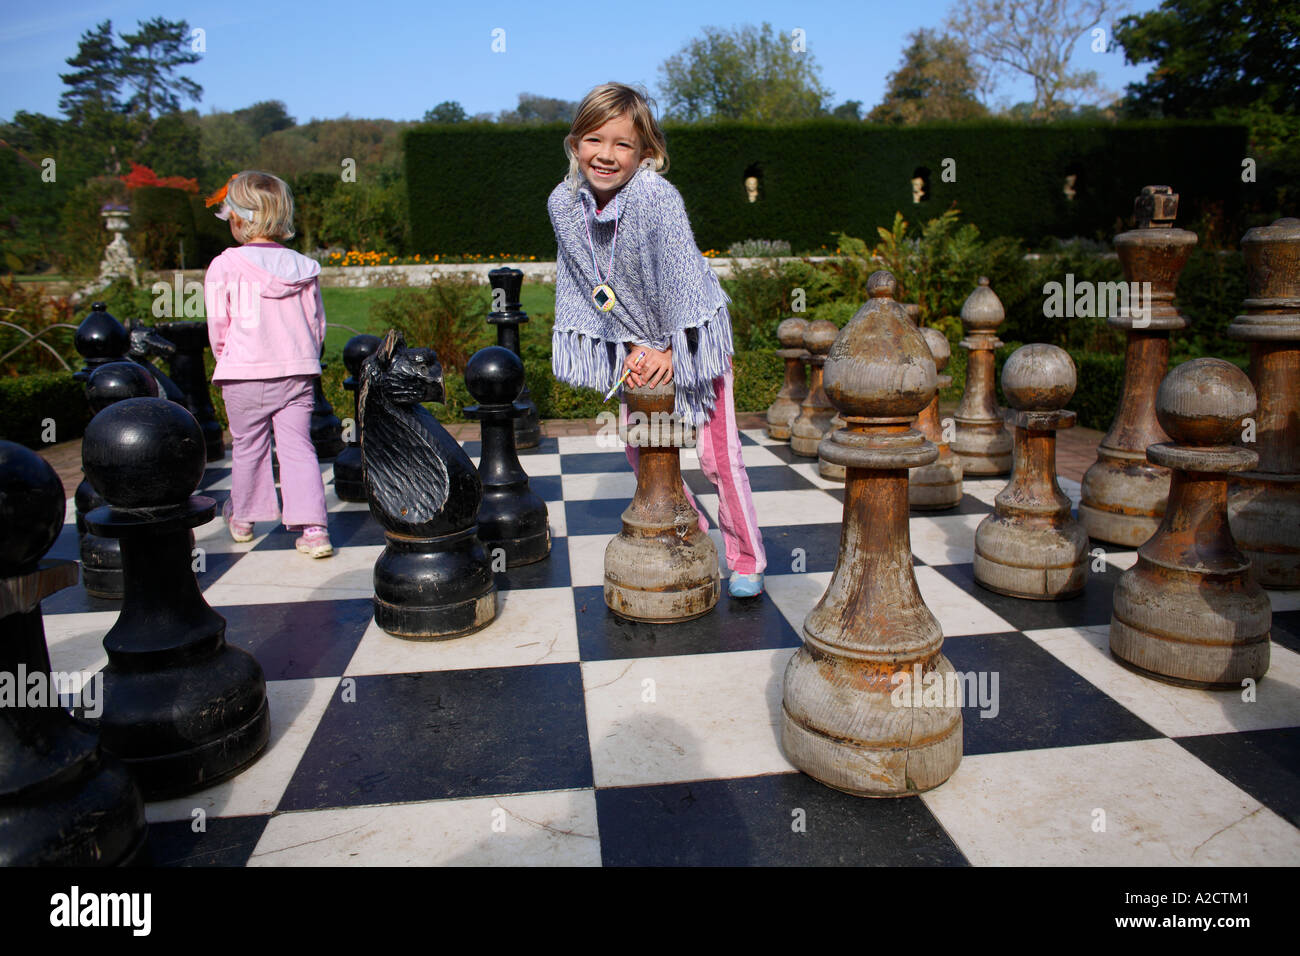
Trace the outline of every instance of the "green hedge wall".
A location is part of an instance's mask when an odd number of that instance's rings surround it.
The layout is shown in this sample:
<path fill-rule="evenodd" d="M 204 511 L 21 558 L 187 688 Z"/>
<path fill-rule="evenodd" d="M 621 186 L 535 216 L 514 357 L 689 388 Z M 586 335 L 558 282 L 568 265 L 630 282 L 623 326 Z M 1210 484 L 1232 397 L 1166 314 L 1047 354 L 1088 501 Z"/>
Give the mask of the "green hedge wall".
<path fill-rule="evenodd" d="M 1152 122 L 1105 125 L 1070 123 L 1042 126 L 989 122 L 897 128 L 828 119 L 792 124 L 719 123 L 706 126 L 665 126 L 671 160 L 667 177 L 683 194 L 700 249 L 721 249 L 746 237 L 788 240 L 796 250 L 835 246 L 834 230 L 875 240 L 875 227 L 891 223 L 895 210 L 916 221 L 932 219 L 953 203 L 988 236 L 1013 235 L 1033 244 L 1048 236 L 1111 236 L 1118 220 L 1132 215 L 1134 196 L 1147 184 L 1168 184 L 1181 194 L 1180 222 L 1187 223 L 1209 209 L 1232 215 L 1239 207 L 1246 127 L 1233 124 Z M 556 242 L 546 211 L 546 197 L 568 171 L 561 143 L 569 128 L 563 124 L 504 129 L 487 123 L 416 127 L 404 135 L 412 250 L 424 253 L 506 253 L 552 258 Z M 910 180 L 920 166 L 929 169 L 930 198 L 913 205 Z M 747 202 L 742 179 L 753 167 L 760 170 L 760 201 Z M 1075 200 L 1067 200 L 1062 190 L 1067 172 L 1078 175 Z M 943 182 L 944 159 L 955 160 L 955 182 Z"/>
<path fill-rule="evenodd" d="M 91 416 L 82 384 L 74 380 L 70 372 L 28 374 L 15 378 L 0 379 L 0 437 L 34 448 L 44 447 L 43 435 L 45 419 L 53 419 L 55 426 L 54 437 L 56 443 L 81 437 Z"/>

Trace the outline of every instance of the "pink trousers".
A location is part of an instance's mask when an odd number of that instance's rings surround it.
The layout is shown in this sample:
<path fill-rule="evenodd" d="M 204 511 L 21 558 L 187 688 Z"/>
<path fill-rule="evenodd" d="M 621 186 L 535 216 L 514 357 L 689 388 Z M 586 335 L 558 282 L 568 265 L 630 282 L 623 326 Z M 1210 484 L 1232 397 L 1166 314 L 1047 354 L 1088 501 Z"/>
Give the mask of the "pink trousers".
<path fill-rule="evenodd" d="M 273 379 L 222 382 L 222 392 L 233 440 L 231 501 L 234 518 L 245 522 L 277 521 L 280 517 L 271 460 L 271 435 L 274 430 L 284 504 L 283 524 L 292 530 L 312 525 L 326 526 L 327 518 L 323 481 L 310 435 L 310 417 L 313 406 L 313 376 L 302 375 Z"/>
<path fill-rule="evenodd" d="M 718 521 L 723 535 L 728 568 L 743 574 L 762 573 L 766 566 L 766 559 L 749 483 L 742 456 L 740 439 L 735 420 L 731 370 L 714 380 L 715 406 L 712 419 L 697 428 L 697 452 L 703 474 L 718 490 Z M 687 485 L 683 482 L 685 495 L 700 517 L 700 530 L 707 531 L 708 521 Z M 638 465 L 638 448 L 628 445 L 625 453 L 635 473 Z M 620 422 L 627 421 L 627 405 L 620 403 Z"/>

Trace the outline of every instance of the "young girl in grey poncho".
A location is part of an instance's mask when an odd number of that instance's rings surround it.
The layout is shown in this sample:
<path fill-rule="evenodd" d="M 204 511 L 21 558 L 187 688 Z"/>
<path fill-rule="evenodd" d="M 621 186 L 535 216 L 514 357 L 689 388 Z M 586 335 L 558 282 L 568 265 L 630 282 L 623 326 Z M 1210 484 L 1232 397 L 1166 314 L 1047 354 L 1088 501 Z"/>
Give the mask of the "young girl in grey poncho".
<path fill-rule="evenodd" d="M 733 350 L 726 294 L 697 247 L 680 193 L 659 174 L 668 167 L 666 142 L 644 95 L 631 87 L 611 82 L 590 91 L 580 106 L 564 145 L 571 171 L 548 198 L 548 210 L 558 243 L 553 369 L 558 380 L 607 392 L 626 368 L 633 386 L 675 382 L 676 414 L 697 427 L 697 450 L 704 475 L 719 489 L 718 516 L 732 573 L 728 592 L 734 597 L 753 597 L 762 592 L 765 556 L 735 421 L 731 361 Z M 708 522 L 690 492 L 684 488 L 706 531 Z M 634 471 L 638 465 L 635 447 L 626 450 Z"/>

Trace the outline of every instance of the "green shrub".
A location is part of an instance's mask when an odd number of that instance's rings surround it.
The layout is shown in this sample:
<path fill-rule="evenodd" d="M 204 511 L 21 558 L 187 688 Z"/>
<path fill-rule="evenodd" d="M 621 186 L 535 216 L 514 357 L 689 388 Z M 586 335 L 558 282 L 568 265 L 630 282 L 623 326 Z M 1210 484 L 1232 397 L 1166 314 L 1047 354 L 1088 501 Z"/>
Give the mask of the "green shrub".
<path fill-rule="evenodd" d="M 54 442 L 67 441 L 81 436 L 91 416 L 82 385 L 66 372 L 25 375 L 17 378 L 0 379 L 0 438 L 38 449 L 46 446 L 45 437 L 53 437 Z M 53 421 L 53 435 L 49 436 L 46 431 L 49 421 Z"/>
<path fill-rule="evenodd" d="M 199 254 L 199 244 L 189 194 L 181 189 L 145 186 L 132 189 L 130 203 L 132 210 L 128 234 L 133 256 L 141 268 L 160 270 L 179 268 L 181 242 L 186 250 L 187 265 L 195 263 Z"/>
<path fill-rule="evenodd" d="M 74 311 L 65 298 L 52 298 L 45 295 L 37 284 L 18 283 L 11 276 L 0 277 L 0 321 L 11 323 L 34 335 L 56 324 L 75 324 Z M 0 362 L 0 375 L 15 376 L 27 373 L 61 371 L 64 367 L 47 348 L 28 339 L 28 335 L 6 326 L 0 326 L 0 357 L 16 349 Z M 73 329 L 57 328 L 43 333 L 38 341 L 46 343 L 74 369 L 80 367 L 80 357 L 73 346 Z"/>
<path fill-rule="evenodd" d="M 428 347 L 434 349 L 445 371 L 463 370 L 468 359 L 478 349 L 495 342 L 495 330 L 483 321 L 491 306 L 489 287 L 477 284 L 468 276 L 443 276 L 427 288 L 402 290 L 390 299 L 372 306 L 369 317 L 383 329 L 396 328 L 401 331 L 407 347 Z"/>

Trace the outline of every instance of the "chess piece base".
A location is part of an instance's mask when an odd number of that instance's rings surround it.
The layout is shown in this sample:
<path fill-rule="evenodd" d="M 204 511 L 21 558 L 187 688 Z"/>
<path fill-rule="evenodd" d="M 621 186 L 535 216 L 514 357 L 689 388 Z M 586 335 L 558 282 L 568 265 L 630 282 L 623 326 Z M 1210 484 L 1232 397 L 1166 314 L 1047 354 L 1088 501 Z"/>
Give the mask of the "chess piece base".
<path fill-rule="evenodd" d="M 1014 597 L 1035 600 L 1065 600 L 1076 596 L 1084 591 L 1087 575 L 1087 537 L 1080 526 L 1066 515 L 1064 526 L 1044 522 L 1040 524 L 1021 518 L 1019 522 L 1013 522 L 996 513 L 983 520 L 976 532 L 973 571 L 975 582 L 991 591 Z"/>
<path fill-rule="evenodd" d="M 1111 654 L 1148 675 L 1170 683 L 1213 689 L 1240 689 L 1243 678 L 1260 679 L 1267 671 L 1270 660 L 1269 639 L 1272 613 L 1269 598 L 1248 573 L 1225 577 L 1190 573 L 1150 565 L 1140 556 L 1138 565 L 1121 577 L 1115 591 L 1110 633 Z"/>
<path fill-rule="evenodd" d="M 333 465 L 333 485 L 336 496 L 341 500 L 352 502 L 366 502 L 366 497 L 363 476 L 361 452 L 358 446 L 349 445 L 336 458 Z"/>
<path fill-rule="evenodd" d="M 860 797 L 898 797 L 919 794 L 943 784 L 955 771 L 962 760 L 962 717 L 959 697 L 937 706 L 909 706 L 906 687 L 894 678 L 895 673 L 909 673 L 910 662 L 892 665 L 819 655 L 806 644 L 793 655 L 785 671 L 782 716 L 782 748 L 787 758 L 803 772 L 830 787 Z M 958 683 L 953 667 L 940 652 L 928 661 L 927 675 L 951 687 Z"/>
<path fill-rule="evenodd" d="M 630 620 L 652 623 L 673 623 L 698 618 L 712 610 L 720 597 L 720 581 L 716 548 L 711 538 L 697 530 L 681 539 L 674 534 L 644 537 L 623 533 L 613 538 L 606 549 L 604 590 L 605 602 L 614 614 Z"/>
<path fill-rule="evenodd" d="M 1300 589 L 1300 529 L 1300 476 L 1246 472 L 1232 476 L 1228 499 L 1229 517 L 1234 540 L 1239 551 L 1250 559 L 1256 579 L 1265 588 L 1283 590 Z"/>
<path fill-rule="evenodd" d="M 1140 547 L 1155 533 L 1165 512 L 1170 484 L 1170 470 L 1146 462 L 1145 455 L 1130 457 L 1103 446 L 1098 448 L 1098 459 L 1085 473 L 1081 486 L 1078 517 L 1091 539 L 1128 547 Z"/>
<path fill-rule="evenodd" d="M 846 471 L 845 466 L 828 461 L 819 456 L 818 463 L 818 472 L 821 477 L 828 480 L 842 482 L 846 481 Z"/>
<path fill-rule="evenodd" d="M 963 474 L 961 461 L 955 455 L 946 454 L 941 450 L 940 456 L 934 463 L 913 469 L 909 472 L 908 503 L 910 510 L 945 510 L 959 506 L 963 495 Z"/>
<path fill-rule="evenodd" d="M 1004 476 L 1010 474 L 1013 461 L 1013 446 L 1012 437 L 1001 421 L 985 423 L 969 423 L 957 417 L 955 437 L 949 444 L 951 451 L 959 457 L 964 475 L 984 477 Z"/>
<path fill-rule="evenodd" d="M 477 631 L 495 618 L 497 612 L 496 589 L 488 558 L 475 526 L 460 532 L 433 539 L 411 538 L 386 533 L 387 546 L 373 567 L 375 622 L 387 633 L 407 639 L 448 639 Z"/>

